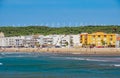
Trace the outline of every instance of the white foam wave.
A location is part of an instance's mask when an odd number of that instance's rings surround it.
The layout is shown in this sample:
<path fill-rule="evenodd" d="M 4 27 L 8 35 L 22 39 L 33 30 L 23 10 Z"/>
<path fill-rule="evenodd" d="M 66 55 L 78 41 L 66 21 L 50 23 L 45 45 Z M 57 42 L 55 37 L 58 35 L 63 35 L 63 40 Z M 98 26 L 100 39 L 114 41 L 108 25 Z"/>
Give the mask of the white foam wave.
<path fill-rule="evenodd" d="M 120 64 L 101 64 L 99 65 L 105 66 L 109 66 L 116 67 L 120 67 Z"/>
<path fill-rule="evenodd" d="M 3 65 L 3 63 L 0 63 L 0 65 Z"/>
<path fill-rule="evenodd" d="M 66 57 L 66 59 L 78 60 L 87 60 L 85 58 L 81 58 L 73 57 Z"/>
<path fill-rule="evenodd" d="M 108 62 L 108 60 L 97 59 L 89 58 L 85 58 L 73 57 L 66 57 L 66 59 L 78 60 L 82 60 L 91 61 L 97 61 L 104 62 Z"/>
<path fill-rule="evenodd" d="M 107 60 L 95 59 L 86 59 L 86 61 L 98 61 L 103 62 L 107 62 Z"/>
<path fill-rule="evenodd" d="M 8 53 L 10 52 L 4 52 L 6 53 L 1 53 L 2 56 L 7 57 L 35 57 L 38 56 L 30 53 L 18 53 L 14 52 Z"/>
<path fill-rule="evenodd" d="M 118 67 L 120 67 L 120 64 L 113 64 L 113 66 Z"/>
<path fill-rule="evenodd" d="M 37 57 L 39 56 L 34 56 L 30 55 L 32 56 L 28 55 L 9 55 L 11 56 L 7 55 L 3 57 L 10 57 L 8 58 L 13 57 L 17 57 L 15 58 L 19 57 L 17 58 L 26 57 Z"/>

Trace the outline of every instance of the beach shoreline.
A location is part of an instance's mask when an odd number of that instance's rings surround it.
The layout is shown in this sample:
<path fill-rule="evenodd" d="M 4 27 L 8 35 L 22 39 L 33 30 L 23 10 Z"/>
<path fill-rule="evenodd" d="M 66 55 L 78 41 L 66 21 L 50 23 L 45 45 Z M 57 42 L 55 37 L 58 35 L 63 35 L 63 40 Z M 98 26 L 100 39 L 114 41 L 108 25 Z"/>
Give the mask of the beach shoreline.
<path fill-rule="evenodd" d="M 110 56 L 120 56 L 120 48 L 2 48 L 1 47 L 0 52 L 33 52 L 48 53 L 52 53 L 63 54 L 67 54 L 82 55 L 95 55 L 98 56 L 96 55 L 101 56 L 99 55 L 103 56 L 107 56 L 105 55 Z"/>

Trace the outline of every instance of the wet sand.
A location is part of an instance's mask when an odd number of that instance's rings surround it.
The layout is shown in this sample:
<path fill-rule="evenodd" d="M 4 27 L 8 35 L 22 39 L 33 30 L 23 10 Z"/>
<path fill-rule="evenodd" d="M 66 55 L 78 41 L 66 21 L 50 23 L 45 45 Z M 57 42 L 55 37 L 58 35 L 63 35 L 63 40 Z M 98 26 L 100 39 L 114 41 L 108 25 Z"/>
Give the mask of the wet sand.
<path fill-rule="evenodd" d="M 65 53 L 70 54 L 74 54 L 89 55 L 107 55 L 116 56 L 120 56 L 120 48 L 2 48 L 1 47 L 0 52 L 40 52 L 55 53 L 62 53 L 65 54 L 63 53 L 67 54 Z"/>

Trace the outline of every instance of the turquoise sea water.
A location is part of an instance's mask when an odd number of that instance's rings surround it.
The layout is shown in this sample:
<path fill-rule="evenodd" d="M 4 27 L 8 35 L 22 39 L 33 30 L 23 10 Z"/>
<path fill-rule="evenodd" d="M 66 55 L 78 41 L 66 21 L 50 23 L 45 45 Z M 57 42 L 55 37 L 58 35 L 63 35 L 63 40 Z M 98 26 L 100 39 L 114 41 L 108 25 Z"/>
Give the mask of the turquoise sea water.
<path fill-rule="evenodd" d="M 65 54 L 58 54 L 40 53 L 25 53 L 15 52 L 11 53 L 7 52 L 4 52 L 0 53 L 0 78 L 120 78 L 120 57 L 118 56 L 85 56 Z"/>

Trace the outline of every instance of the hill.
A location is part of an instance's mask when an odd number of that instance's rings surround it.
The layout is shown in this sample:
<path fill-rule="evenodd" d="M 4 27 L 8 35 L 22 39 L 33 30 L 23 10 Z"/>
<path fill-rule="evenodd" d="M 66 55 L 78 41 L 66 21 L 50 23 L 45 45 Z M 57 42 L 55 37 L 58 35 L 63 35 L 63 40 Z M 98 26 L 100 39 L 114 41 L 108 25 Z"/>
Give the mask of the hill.
<path fill-rule="evenodd" d="M 14 27 L 10 26 L 4 27 L 0 27 L 0 31 L 4 33 L 6 37 L 7 36 L 19 36 L 24 35 L 39 34 L 47 35 L 50 34 L 79 34 L 83 32 L 86 32 L 91 33 L 101 31 L 101 32 L 110 33 L 120 33 L 120 26 L 110 25 L 112 26 L 85 26 L 71 27 L 54 27 L 40 26 L 28 26 L 22 27 L 24 26 L 18 27 Z"/>

